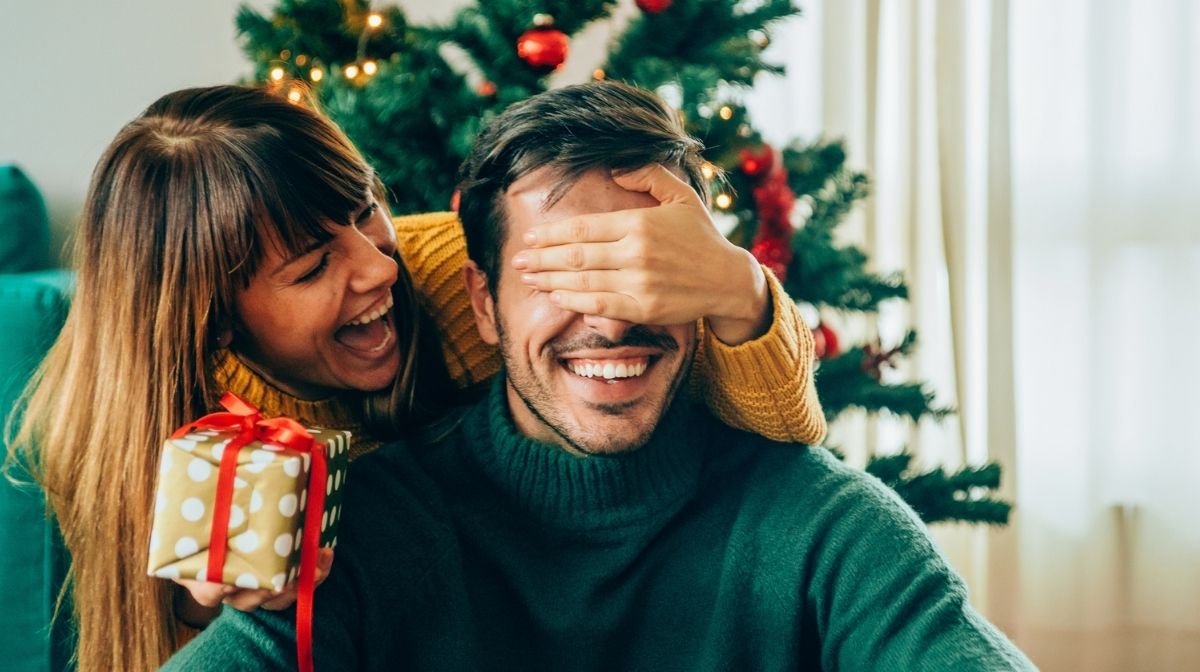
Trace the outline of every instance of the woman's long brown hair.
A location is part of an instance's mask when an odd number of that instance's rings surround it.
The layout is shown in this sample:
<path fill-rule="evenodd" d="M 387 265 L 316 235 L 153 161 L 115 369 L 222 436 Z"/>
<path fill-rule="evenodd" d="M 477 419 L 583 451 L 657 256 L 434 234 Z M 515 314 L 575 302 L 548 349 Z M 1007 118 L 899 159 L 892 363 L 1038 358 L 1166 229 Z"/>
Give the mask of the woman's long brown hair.
<path fill-rule="evenodd" d="M 78 628 L 78 661 L 81 672 L 156 669 L 190 634 L 173 616 L 175 584 L 146 576 L 153 492 L 161 443 L 175 428 L 209 410 L 216 395 L 207 373 L 217 334 L 234 319 L 234 291 L 252 278 L 269 234 L 293 252 L 329 236 L 328 222 L 346 223 L 380 182 L 341 130 L 314 111 L 252 87 L 222 86 L 181 91 L 162 97 L 119 133 L 98 162 L 75 237 L 76 290 L 64 328 L 28 389 L 12 445 L 43 486 L 72 558 L 70 585 Z M 418 408 L 417 372 L 423 361 L 440 363 L 440 355 L 418 310 L 406 272 L 393 290 L 405 363 L 394 389 L 363 397 L 382 429 L 397 430 L 406 415 Z M 444 376 L 432 364 L 420 377 L 442 390 Z"/>

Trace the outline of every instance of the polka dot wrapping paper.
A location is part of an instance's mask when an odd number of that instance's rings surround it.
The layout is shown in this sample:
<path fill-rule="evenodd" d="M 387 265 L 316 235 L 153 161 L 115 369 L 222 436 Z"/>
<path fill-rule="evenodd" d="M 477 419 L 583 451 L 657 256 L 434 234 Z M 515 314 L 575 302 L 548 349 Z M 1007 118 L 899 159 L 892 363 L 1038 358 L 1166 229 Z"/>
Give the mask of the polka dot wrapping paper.
<path fill-rule="evenodd" d="M 238 451 L 232 499 L 229 509 L 227 547 L 222 576 L 212 581 L 207 575 L 210 537 L 220 462 L 226 446 L 238 435 L 235 430 L 196 429 L 184 435 L 165 440 L 161 456 L 150 546 L 148 574 L 163 578 L 197 579 L 248 588 L 280 589 L 297 578 L 312 455 L 262 441 L 249 442 Z M 306 428 L 316 442 L 324 444 L 328 467 L 319 546 L 335 547 L 349 454 L 350 432 L 317 428 Z"/>

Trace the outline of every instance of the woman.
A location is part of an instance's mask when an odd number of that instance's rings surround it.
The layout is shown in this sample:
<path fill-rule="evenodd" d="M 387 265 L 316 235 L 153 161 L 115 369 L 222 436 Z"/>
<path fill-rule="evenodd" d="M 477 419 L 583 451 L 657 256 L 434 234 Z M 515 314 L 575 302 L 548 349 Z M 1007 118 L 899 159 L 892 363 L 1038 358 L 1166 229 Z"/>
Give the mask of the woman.
<path fill-rule="evenodd" d="M 225 86 L 181 91 L 162 97 L 119 133 L 95 169 L 75 241 L 77 288 L 66 324 L 33 383 L 17 440 L 43 484 L 73 559 L 71 576 L 81 671 L 156 668 L 194 632 L 184 622 L 196 606 L 177 585 L 145 576 L 153 490 L 160 444 L 175 428 L 212 409 L 224 389 L 244 395 L 270 415 L 286 414 L 310 423 L 353 430 L 359 454 L 431 416 L 468 386 L 497 371 L 497 357 L 477 339 L 458 272 L 466 253 L 453 216 L 434 215 L 390 221 L 375 174 L 336 126 L 310 110 L 253 88 Z M 764 309 L 772 327 L 766 336 L 732 349 L 706 336 L 700 374 L 713 370 L 702 395 L 724 418 L 756 430 L 817 440 L 825 429 L 811 387 L 811 341 L 776 282 Z M 751 403 L 738 405 L 744 387 L 762 391 Z M 438 315 L 436 325 L 424 316 L 422 304 Z M 724 370 L 753 371 L 756 375 L 725 376 Z M 236 606 L 251 607 L 263 598 L 252 596 Z M 406 248 L 397 253 L 397 229 Z M 713 317 L 700 310 L 687 318 Z"/>

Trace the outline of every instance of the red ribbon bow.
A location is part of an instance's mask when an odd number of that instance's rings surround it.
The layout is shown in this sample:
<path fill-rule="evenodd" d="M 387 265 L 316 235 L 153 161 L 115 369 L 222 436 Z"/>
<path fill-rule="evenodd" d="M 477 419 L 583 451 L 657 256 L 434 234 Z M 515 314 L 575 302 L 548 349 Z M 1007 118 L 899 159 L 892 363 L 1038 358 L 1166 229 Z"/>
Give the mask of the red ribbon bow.
<path fill-rule="evenodd" d="M 179 438 L 194 431 L 205 429 L 237 432 L 237 436 L 226 445 L 220 461 L 209 544 L 209 561 L 206 570 L 206 580 L 216 583 L 221 582 L 226 557 L 229 520 L 235 482 L 238 452 L 245 446 L 256 441 L 279 446 L 313 456 L 308 482 L 308 496 L 302 533 L 300 568 L 297 588 L 296 621 L 298 666 L 301 672 L 313 672 L 312 622 L 316 563 L 324 504 L 327 466 L 323 444 L 316 441 L 304 427 L 290 418 L 263 419 L 258 407 L 230 392 L 225 392 L 219 403 L 229 411 L 208 414 L 176 431 L 171 438 Z"/>

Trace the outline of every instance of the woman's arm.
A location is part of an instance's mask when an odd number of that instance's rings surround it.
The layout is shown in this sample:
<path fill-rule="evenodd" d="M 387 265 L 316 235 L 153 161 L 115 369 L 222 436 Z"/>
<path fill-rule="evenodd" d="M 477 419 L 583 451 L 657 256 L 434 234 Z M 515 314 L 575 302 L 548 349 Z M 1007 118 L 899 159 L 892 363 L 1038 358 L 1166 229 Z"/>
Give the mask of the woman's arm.
<path fill-rule="evenodd" d="M 621 313 L 613 316 L 649 323 L 687 322 L 700 316 L 698 353 L 693 369 L 692 390 L 726 423 L 776 440 L 815 443 L 825 436 L 825 422 L 812 380 L 812 338 L 795 307 L 776 280 L 745 252 L 720 238 L 709 236 L 710 247 L 721 244 L 736 248 L 727 258 L 740 265 L 741 281 L 735 285 L 724 275 L 694 266 L 703 249 L 672 246 L 676 262 L 690 264 L 689 280 L 713 285 L 680 283 L 678 266 L 653 259 L 650 268 L 632 268 L 622 276 L 652 275 L 646 289 L 629 291 L 635 310 L 646 308 L 640 315 Z M 394 218 L 399 248 L 424 307 L 438 326 L 449 373 L 462 387 L 479 382 L 500 371 L 500 357 L 494 348 L 483 343 L 477 333 L 460 271 L 467 259 L 461 226 L 454 213 L 434 213 Z M 695 240 L 686 230 L 713 226 L 706 211 L 692 203 L 690 209 L 659 207 L 613 214 L 608 219 L 652 233 L 657 232 L 677 240 Z M 631 235 L 625 242 L 629 245 L 654 245 Z M 592 228 L 592 236 L 611 236 L 612 230 Z M 554 276 L 569 283 L 569 272 Z M 630 304 L 610 304 L 617 311 Z M 548 236 L 541 245 L 555 246 Z M 534 257 L 534 265 L 546 262 Z"/>
<path fill-rule="evenodd" d="M 735 345 L 727 344 L 701 321 L 699 332 L 699 346 L 693 366 L 690 388 L 693 398 L 701 400 L 726 424 L 778 441 L 817 444 L 824 439 L 827 426 L 813 380 L 814 346 L 811 333 L 794 304 L 774 275 L 763 268 L 770 292 L 771 320 L 768 331 L 760 337 Z"/>

